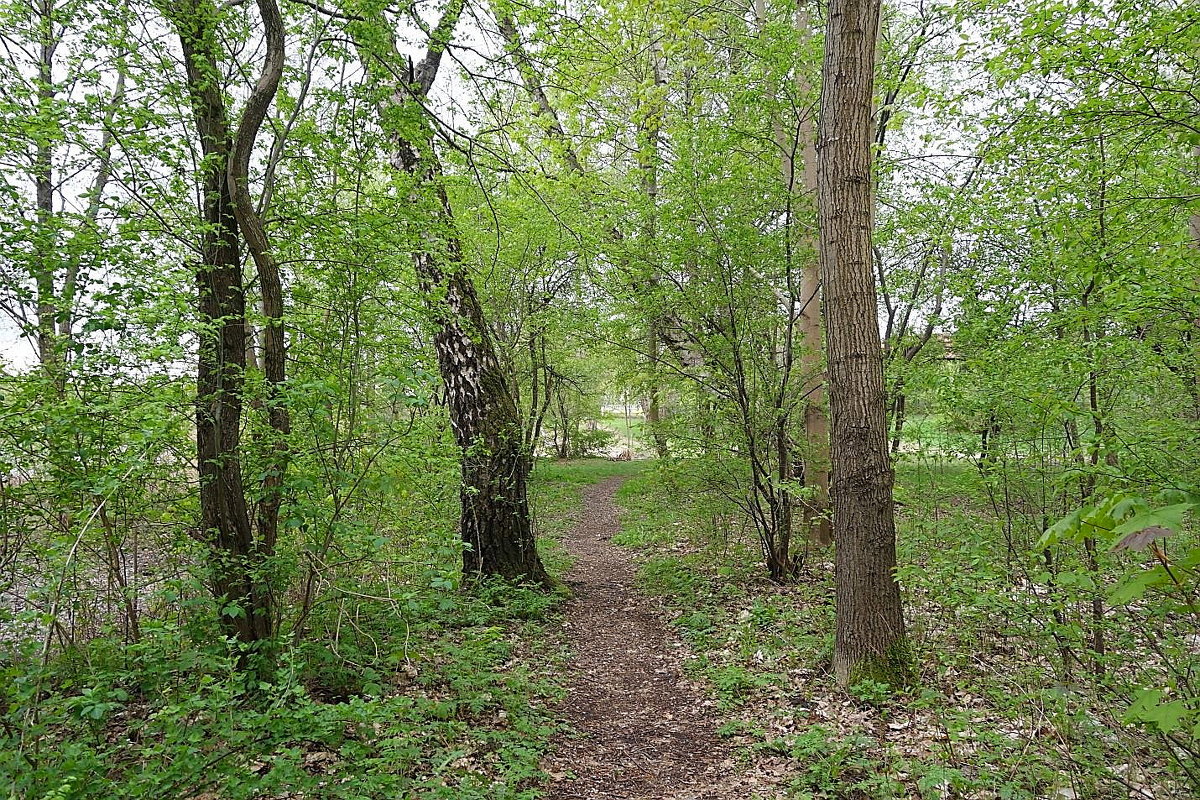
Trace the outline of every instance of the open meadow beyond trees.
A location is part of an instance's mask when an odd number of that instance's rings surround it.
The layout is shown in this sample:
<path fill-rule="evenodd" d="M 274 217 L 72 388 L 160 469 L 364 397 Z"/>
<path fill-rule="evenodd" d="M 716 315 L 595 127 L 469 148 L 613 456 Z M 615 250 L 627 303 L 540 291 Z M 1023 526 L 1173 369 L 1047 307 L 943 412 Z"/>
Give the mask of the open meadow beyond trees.
<path fill-rule="evenodd" d="M 0 0 L 0 800 L 1193 800 L 1200 795 L 1200 9 L 1190 0 L 73 0 Z"/>

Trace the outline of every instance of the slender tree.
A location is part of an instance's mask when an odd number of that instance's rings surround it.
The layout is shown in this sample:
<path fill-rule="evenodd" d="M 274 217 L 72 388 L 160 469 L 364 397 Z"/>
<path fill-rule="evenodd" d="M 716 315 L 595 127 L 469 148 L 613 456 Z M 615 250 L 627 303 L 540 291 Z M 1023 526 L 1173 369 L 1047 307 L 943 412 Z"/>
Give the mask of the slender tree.
<path fill-rule="evenodd" d="M 186 83 L 203 158 L 200 175 L 203 228 L 200 259 L 195 266 L 201 331 L 198 348 L 196 430 L 202 531 L 211 548 L 213 590 L 222 604 L 220 621 L 229 634 L 247 645 L 271 640 L 278 620 L 275 600 L 263 570 L 275 547 L 283 464 L 279 455 L 270 460 L 257 527 L 253 523 L 243 480 L 241 429 L 246 398 L 247 334 L 245 287 L 242 276 L 242 235 L 258 267 L 268 317 L 272 324 L 266 336 L 267 383 L 276 389 L 283 378 L 282 302 L 277 269 L 269 254 L 265 232 L 253 208 L 246 184 L 247 165 L 258 130 L 272 101 L 282 73 L 284 44 L 282 20 L 275 0 L 259 0 L 267 52 L 263 75 L 252 91 L 237 129 L 232 128 L 221 81 L 222 50 L 218 32 L 221 11 L 212 0 L 190 0 L 177 4 L 160 4 L 180 40 L 186 74 Z M 287 433 L 287 417 L 273 394 L 270 421 L 277 432 Z"/>
<path fill-rule="evenodd" d="M 30 119 L 18 134 L 18 141 L 27 140 L 31 151 L 27 164 L 6 177 L 29 182 L 33 190 L 32 248 L 26 257 L 9 256 L 25 264 L 33 289 L 28 299 L 19 294 L 5 311 L 33 336 L 37 358 L 59 397 L 66 391 L 69 365 L 77 342 L 76 325 L 88 281 L 88 263 L 95 259 L 98 221 L 112 170 L 109 160 L 113 145 L 114 115 L 125 94 L 124 72 L 119 69 L 111 87 L 104 85 L 94 70 L 71 51 L 68 37 L 87 13 L 81 5 L 57 0 L 35 0 L 20 7 L 21 25 L 14 25 L 6 38 L 7 52 L 25 55 L 10 66 L 20 78 L 23 90 L 8 94 L 14 119 Z M 88 145 L 77 119 L 94 114 L 103 119 L 103 129 L 96 145 Z M 81 176 L 91 169 L 90 186 Z"/>
<path fill-rule="evenodd" d="M 805 518 L 809 534 L 818 544 L 827 545 L 833 542 L 832 522 L 829 518 L 830 445 L 825 366 L 823 361 L 824 343 L 824 321 L 822 317 L 820 264 L 817 256 L 819 245 L 814 234 L 804 240 L 806 256 L 801 269 L 800 289 L 801 307 L 798 326 L 803 342 L 800 358 L 801 373 L 810 381 L 804 407 L 804 431 L 806 442 L 803 482 L 813 491 L 813 497 L 805 505 Z M 797 144 L 802 157 L 801 185 L 809 203 L 815 203 L 817 192 L 817 161 L 815 121 L 816 109 L 811 107 L 802 111 L 797 126 Z M 809 3 L 802 2 L 797 6 L 796 27 L 803 43 L 812 39 L 812 23 Z M 797 67 L 797 90 L 802 98 L 815 94 L 806 70 Z M 793 192 L 797 187 L 795 157 L 788 157 L 785 178 Z"/>
<path fill-rule="evenodd" d="M 875 59 L 880 17 L 880 0 L 832 0 L 828 12 L 818 144 L 818 208 L 820 220 L 820 258 L 826 319 L 831 419 L 832 495 L 836 536 L 836 627 L 834 671 L 842 686 L 867 678 L 898 685 L 910 681 L 910 658 L 897 579 L 893 490 L 894 474 L 888 451 L 882 351 L 877 319 L 873 261 L 872 116 Z"/>

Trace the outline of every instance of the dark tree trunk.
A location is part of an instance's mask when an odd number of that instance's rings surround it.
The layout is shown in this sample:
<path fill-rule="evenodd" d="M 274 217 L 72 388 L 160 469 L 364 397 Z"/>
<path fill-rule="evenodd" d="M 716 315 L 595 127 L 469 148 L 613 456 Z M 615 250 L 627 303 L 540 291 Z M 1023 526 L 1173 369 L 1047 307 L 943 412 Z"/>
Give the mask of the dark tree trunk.
<path fill-rule="evenodd" d="M 911 680 L 910 656 L 903 619 L 899 584 L 895 576 L 896 559 L 893 490 L 894 475 L 888 451 L 882 348 L 878 329 L 873 265 L 872 116 L 873 75 L 880 14 L 880 0 L 831 0 L 828 15 L 819 138 L 818 191 L 821 272 L 824 292 L 831 420 L 832 490 L 836 544 L 837 611 L 834 668 L 839 683 L 845 686 L 866 678 L 901 686 Z"/>
<path fill-rule="evenodd" d="M 662 428 L 661 389 L 658 373 L 660 354 L 660 346 L 656 323 L 652 322 L 648 328 L 648 346 L 650 380 L 645 415 L 646 427 L 651 435 L 657 456 L 661 459 L 666 459 L 670 453 L 668 441 Z"/>
<path fill-rule="evenodd" d="M 214 593 L 221 605 L 219 620 L 226 633 L 249 645 L 272 639 L 275 623 L 273 596 L 263 571 L 270 550 L 256 542 L 242 480 L 240 443 L 246 352 L 245 301 L 237 222 L 228 171 L 232 141 L 218 71 L 219 57 L 215 26 L 218 11 L 210 0 L 198 0 L 163 9 L 179 34 L 185 64 L 188 88 L 204 159 L 202 163 L 203 217 L 202 261 L 196 266 L 200 331 L 198 349 L 196 430 L 202 529 L 211 548 L 210 557 Z"/>
<path fill-rule="evenodd" d="M 906 403 L 905 382 L 901 379 L 895 383 L 891 396 L 892 415 L 892 437 L 890 449 L 893 454 L 898 454 L 901 448 L 903 432 L 906 421 Z"/>
<path fill-rule="evenodd" d="M 290 414 L 282 394 L 286 376 L 286 341 L 283 323 L 284 307 L 282 281 L 279 266 L 272 253 L 266 230 L 249 191 L 249 163 L 259 131 L 274 99 L 284 68 L 284 24 L 276 0 L 259 0 L 258 5 L 264 28 L 266 58 L 262 73 L 246 102 L 228 158 L 227 174 L 237 223 L 256 268 L 262 300 L 262 310 L 267 322 L 262 334 L 262 370 L 265 381 L 265 399 L 256 405 L 265 406 L 270 435 L 261 437 L 265 461 L 257 512 L 258 540 L 264 553 L 273 554 L 277 541 L 284 482 L 289 462 L 287 438 L 291 429 Z M 253 345 L 253 330 L 248 329 L 247 343 Z"/>
<path fill-rule="evenodd" d="M 482 308 L 462 262 L 450 207 L 444 191 L 431 174 L 427 185 L 437 193 L 442 218 L 437 225 L 447 231 L 446 251 L 449 261 L 445 270 L 431 251 L 415 254 L 416 270 L 437 328 L 434 343 L 446 393 L 452 431 L 463 454 L 460 529 L 464 544 L 463 569 L 467 578 L 493 574 L 511 580 L 524 579 L 545 584 L 551 582 L 538 556 L 528 505 L 527 482 L 532 463 L 531 455 L 524 447 L 521 419 L 484 322 Z"/>

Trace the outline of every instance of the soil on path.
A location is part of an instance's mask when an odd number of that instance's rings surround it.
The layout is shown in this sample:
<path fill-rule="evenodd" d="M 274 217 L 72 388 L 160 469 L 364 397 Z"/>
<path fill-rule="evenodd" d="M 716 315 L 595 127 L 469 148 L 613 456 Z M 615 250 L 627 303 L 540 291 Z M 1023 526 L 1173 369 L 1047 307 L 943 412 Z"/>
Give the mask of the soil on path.
<path fill-rule="evenodd" d="M 728 745 L 716 733 L 717 722 L 711 703 L 681 675 L 681 661 L 687 650 L 662 619 L 660 607 L 634 590 L 635 568 L 627 553 L 609 541 L 620 529 L 614 496 L 624 478 L 616 477 L 585 488 L 582 518 L 565 544 L 576 561 L 566 580 L 573 593 L 563 628 L 573 654 L 568 664 L 570 679 L 561 715 L 579 735 L 561 741 L 544 765 L 551 777 L 547 800 L 749 800 L 753 797 L 775 797 L 758 780 L 742 775 Z"/>

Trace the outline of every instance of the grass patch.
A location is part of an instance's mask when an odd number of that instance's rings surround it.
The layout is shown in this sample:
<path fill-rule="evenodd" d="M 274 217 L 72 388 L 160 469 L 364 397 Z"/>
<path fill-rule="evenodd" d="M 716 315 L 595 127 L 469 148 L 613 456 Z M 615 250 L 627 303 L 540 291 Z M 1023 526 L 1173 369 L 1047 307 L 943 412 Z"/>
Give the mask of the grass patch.
<path fill-rule="evenodd" d="M 619 461 L 597 458 L 561 461 L 545 459 L 536 462 L 530 485 L 530 499 L 541 555 L 547 568 L 555 577 L 560 577 L 570 568 L 571 560 L 561 541 L 576 525 L 582 510 L 582 492 L 585 487 L 612 477 L 637 475 L 644 466 L 641 462 Z"/>
<path fill-rule="evenodd" d="M 148 626 L 140 643 L 105 653 L 94 649 L 87 671 L 69 671 L 52 662 L 46 674 L 6 676 L 0 750 L 0 775 L 14 797 L 117 798 L 218 796 L 237 800 L 284 794 L 331 798 L 533 798 L 541 777 L 537 764 L 555 727 L 548 709 L 560 694 L 546 667 L 558 656 L 539 634 L 542 623 L 553 616 L 560 598 L 520 587 L 487 584 L 471 594 L 442 590 L 415 592 L 406 599 L 354 605 L 353 617 L 337 612 L 321 615 L 306 642 L 284 653 L 273 678 L 249 680 L 234 669 L 235 655 L 219 638 L 197 639 L 196 632 L 168 625 Z M 33 746 L 19 747 L 22 732 Z M 383 587 L 358 587 L 364 595 Z"/>
<path fill-rule="evenodd" d="M 458 589 L 453 531 L 439 531 L 444 552 L 397 583 L 369 573 L 328 586 L 298 645 L 285 648 L 272 677 L 249 679 L 235 669 L 236 653 L 213 629 L 203 586 L 190 587 L 197 608 L 185 624 L 147 621 L 140 643 L 124 647 L 99 641 L 84 653 L 53 660 L 42 670 L 34 652 L 0 654 L 0 782 L 14 798 L 109 798 L 218 797 L 227 800 L 288 796 L 338 799 L 413 797 L 464 800 L 533 800 L 543 781 L 538 763 L 556 729 L 552 709 L 560 694 L 562 644 L 547 633 L 546 625 L 556 620 L 564 595 L 487 581 L 469 590 Z M 578 518 L 582 487 L 610 476 L 636 474 L 640 465 L 595 459 L 572 462 L 540 462 L 530 489 L 547 566 L 559 575 L 568 565 L 559 540 Z"/>

